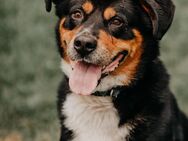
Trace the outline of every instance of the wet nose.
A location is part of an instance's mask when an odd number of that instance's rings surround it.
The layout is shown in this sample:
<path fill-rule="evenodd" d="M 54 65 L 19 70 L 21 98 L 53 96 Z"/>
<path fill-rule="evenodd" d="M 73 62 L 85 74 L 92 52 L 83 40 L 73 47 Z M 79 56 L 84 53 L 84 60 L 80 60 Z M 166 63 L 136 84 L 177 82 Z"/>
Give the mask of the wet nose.
<path fill-rule="evenodd" d="M 81 35 L 83 36 L 79 36 L 75 39 L 74 43 L 74 47 L 77 52 L 83 57 L 89 54 L 96 49 L 97 45 L 97 42 L 95 38 L 93 37 L 91 37 L 84 35 L 85 36 Z"/>

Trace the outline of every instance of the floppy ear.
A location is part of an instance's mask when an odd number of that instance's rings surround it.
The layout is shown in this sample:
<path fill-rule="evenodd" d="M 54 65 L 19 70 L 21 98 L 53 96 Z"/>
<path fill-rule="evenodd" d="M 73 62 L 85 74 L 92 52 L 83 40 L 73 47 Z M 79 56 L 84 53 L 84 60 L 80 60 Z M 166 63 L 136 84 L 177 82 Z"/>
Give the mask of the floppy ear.
<path fill-rule="evenodd" d="M 48 12 L 50 12 L 52 7 L 52 3 L 56 4 L 60 2 L 62 0 L 45 0 L 46 10 Z"/>
<path fill-rule="evenodd" d="M 48 12 L 50 12 L 52 7 L 52 0 L 45 0 L 46 10 Z"/>
<path fill-rule="evenodd" d="M 163 36 L 169 28 L 172 22 L 174 15 L 175 7 L 172 1 L 170 0 L 140 0 L 141 4 L 143 8 L 150 18 L 151 22 L 152 22 L 153 32 L 154 37 L 158 40 L 161 40 Z"/>

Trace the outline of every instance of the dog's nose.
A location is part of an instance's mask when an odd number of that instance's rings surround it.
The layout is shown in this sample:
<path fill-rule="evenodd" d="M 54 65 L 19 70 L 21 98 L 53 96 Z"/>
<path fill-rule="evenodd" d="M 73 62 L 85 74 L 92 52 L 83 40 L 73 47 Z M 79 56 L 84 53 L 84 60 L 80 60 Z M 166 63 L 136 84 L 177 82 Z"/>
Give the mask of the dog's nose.
<path fill-rule="evenodd" d="M 81 35 L 83 36 L 79 36 L 75 39 L 74 43 L 74 47 L 75 49 L 82 57 L 87 55 L 96 49 L 97 45 L 97 42 L 95 38 L 84 35 L 85 36 Z"/>

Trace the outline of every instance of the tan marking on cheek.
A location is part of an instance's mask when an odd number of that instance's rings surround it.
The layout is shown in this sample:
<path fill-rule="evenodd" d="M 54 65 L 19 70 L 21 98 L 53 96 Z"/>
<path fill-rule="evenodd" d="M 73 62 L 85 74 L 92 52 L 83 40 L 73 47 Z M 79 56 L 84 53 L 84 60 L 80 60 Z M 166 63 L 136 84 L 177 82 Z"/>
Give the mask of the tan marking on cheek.
<path fill-rule="evenodd" d="M 135 38 L 130 40 L 126 40 L 118 39 L 109 35 L 109 34 L 104 31 L 101 30 L 99 36 L 99 40 L 102 44 L 103 48 L 104 47 L 111 52 L 111 56 L 117 55 L 120 51 L 121 52 L 125 50 L 128 51 L 128 55 L 124 62 L 118 67 L 115 71 L 111 72 L 111 75 L 115 75 L 114 76 L 126 74 L 127 79 L 123 82 L 126 85 L 130 84 L 134 77 L 137 70 L 138 65 L 140 61 L 141 57 L 143 51 L 141 45 L 142 47 L 143 38 L 139 31 L 135 29 L 133 29 L 133 32 L 135 36 Z"/>
<path fill-rule="evenodd" d="M 105 47 L 108 51 L 109 49 L 109 53 L 110 52 L 116 51 L 114 49 L 113 41 L 113 37 L 105 32 L 106 31 L 100 30 L 99 33 L 99 39 L 98 43 L 99 41 L 102 45 L 102 47 Z"/>
<path fill-rule="evenodd" d="M 129 44 L 130 48 L 130 53 L 129 55 L 123 63 L 113 72 L 112 71 L 112 75 L 121 75 L 126 73 L 127 79 L 123 82 L 125 85 L 129 85 L 131 82 L 131 81 L 135 79 L 135 75 L 137 71 L 139 63 L 140 63 L 141 56 L 143 52 L 143 48 L 141 47 L 143 42 L 143 38 L 139 31 L 135 29 L 133 30 L 135 37 L 132 41 L 131 39 L 128 44 Z"/>
<path fill-rule="evenodd" d="M 86 2 L 82 5 L 83 11 L 84 9 L 85 13 L 89 14 L 93 11 L 94 7 L 92 3 L 88 1 Z"/>
<path fill-rule="evenodd" d="M 135 29 L 133 29 L 133 34 L 134 32 L 135 38 L 130 40 L 115 39 L 115 43 L 114 43 L 116 47 L 123 49 L 124 49 L 128 50 L 130 58 L 131 56 L 132 58 L 137 50 L 138 49 L 139 49 L 142 43 L 143 39 L 141 34 Z"/>
<path fill-rule="evenodd" d="M 67 47 L 67 46 L 75 35 L 76 33 L 75 32 L 77 31 L 73 30 L 69 30 L 64 28 L 63 26 L 65 19 L 62 19 L 60 23 L 59 28 L 60 35 L 62 46 L 63 48 Z"/>
<path fill-rule="evenodd" d="M 103 15 L 105 19 L 105 20 L 109 20 L 110 19 L 116 15 L 116 12 L 114 8 L 110 7 L 109 7 L 104 11 L 104 15 Z"/>
<path fill-rule="evenodd" d="M 103 47 L 104 47 L 111 52 L 111 55 L 117 55 L 117 53 L 122 52 L 120 51 L 127 50 L 129 53 L 130 48 L 129 44 L 131 43 L 128 43 L 132 41 L 130 40 L 131 41 L 126 41 L 119 39 L 118 39 L 114 37 L 102 30 L 100 30 L 99 35 L 99 43 L 100 41 Z"/>
<path fill-rule="evenodd" d="M 65 29 L 63 26 L 64 23 L 66 19 L 64 18 L 63 18 L 60 23 L 59 26 L 59 30 L 60 36 L 61 48 L 62 46 L 64 53 L 63 51 L 64 55 L 63 53 L 63 59 L 68 62 L 70 62 L 70 60 L 67 54 L 67 50 L 68 46 L 73 38 L 75 38 L 76 33 L 80 30 L 81 27 L 76 28 L 72 30 Z"/>

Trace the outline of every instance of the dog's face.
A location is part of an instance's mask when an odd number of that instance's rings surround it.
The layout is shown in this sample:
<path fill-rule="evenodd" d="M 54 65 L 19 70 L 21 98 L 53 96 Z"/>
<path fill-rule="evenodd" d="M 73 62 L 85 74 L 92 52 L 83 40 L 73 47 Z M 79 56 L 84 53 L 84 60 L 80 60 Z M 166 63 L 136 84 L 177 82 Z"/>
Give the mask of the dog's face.
<path fill-rule="evenodd" d="M 117 86 L 129 86 L 134 81 L 139 70 L 139 66 L 142 59 L 144 57 L 144 53 L 147 48 L 146 45 L 148 41 L 157 42 L 162 37 L 169 27 L 171 23 L 173 15 L 174 7 L 170 0 L 166 0 L 166 2 L 155 1 L 133 0 L 63 0 L 57 0 L 53 2 L 56 4 L 56 13 L 60 20 L 59 20 L 56 32 L 58 40 L 60 53 L 62 57 L 62 68 L 64 72 L 69 78 L 69 84 L 72 91 L 79 94 L 88 95 L 96 91 L 105 91 Z M 169 6 L 169 11 L 165 9 L 165 4 Z"/>

